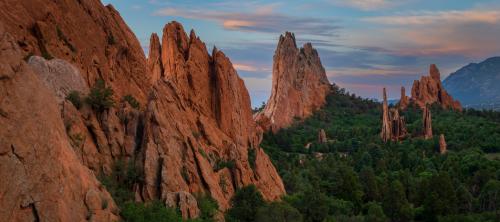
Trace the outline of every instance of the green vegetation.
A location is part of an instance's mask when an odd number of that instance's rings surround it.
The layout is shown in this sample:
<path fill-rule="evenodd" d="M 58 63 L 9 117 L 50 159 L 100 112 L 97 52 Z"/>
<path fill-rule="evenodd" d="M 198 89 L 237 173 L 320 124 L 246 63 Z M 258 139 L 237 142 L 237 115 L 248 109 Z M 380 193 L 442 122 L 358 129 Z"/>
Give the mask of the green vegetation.
<path fill-rule="evenodd" d="M 59 39 L 63 41 L 68 47 L 72 52 L 76 52 L 76 48 L 72 45 L 66 36 L 62 31 L 59 26 L 56 26 L 56 31 Z"/>
<path fill-rule="evenodd" d="M 140 108 L 140 104 L 132 95 L 128 94 L 129 95 L 125 95 L 122 100 L 125 101 L 131 106 L 136 109 L 139 109 Z"/>
<path fill-rule="evenodd" d="M 498 194 L 500 175 L 500 160 L 495 158 L 500 150 L 500 113 L 487 111 L 466 110 L 460 113 L 441 109 L 436 107 L 432 108 L 434 139 L 425 141 L 420 137 L 422 130 L 422 112 L 413 106 L 401 114 L 405 117 L 411 137 L 399 143 L 395 142 L 384 144 L 379 137 L 381 122 L 381 107 L 380 103 L 360 98 L 337 88 L 327 97 L 327 105 L 309 118 L 275 134 L 265 134 L 262 146 L 270 156 L 284 181 L 288 196 L 284 197 L 285 202 L 299 211 L 305 221 L 496 221 L 500 219 Z M 440 156 L 438 138 L 441 133 L 445 135 L 449 153 Z M 329 139 L 328 143 L 319 145 L 316 141 L 319 129 L 324 129 Z M 309 149 L 305 148 L 305 144 L 313 142 Z M 317 158 L 319 152 L 323 158 Z"/>
<path fill-rule="evenodd" d="M 217 160 L 214 166 L 214 171 L 218 171 L 224 168 L 227 168 L 231 170 L 234 169 L 235 165 L 235 164 L 234 160 L 231 160 L 227 161 L 222 159 L 218 159 L 220 160 Z"/>
<path fill-rule="evenodd" d="M 75 108 L 80 109 L 82 105 L 82 99 L 80 93 L 77 91 L 73 90 L 66 96 L 66 100 L 70 101 L 75 107 Z"/>
<path fill-rule="evenodd" d="M 181 216 L 174 209 L 165 207 L 163 203 L 159 201 L 154 201 L 148 204 L 140 203 L 129 202 L 125 203 L 122 208 L 121 215 L 124 221 L 129 222 L 179 222 L 183 221 Z"/>
<path fill-rule="evenodd" d="M 100 113 L 114 106 L 115 103 L 113 99 L 113 95 L 114 93 L 111 87 L 106 87 L 105 84 L 104 80 L 100 79 L 98 80 L 97 80 L 95 84 L 90 90 L 90 92 L 86 99 L 86 101 L 95 111 Z"/>
<path fill-rule="evenodd" d="M 253 148 L 249 148 L 247 152 L 248 152 L 248 160 L 250 165 L 253 171 L 254 169 L 255 171 L 256 159 L 256 150 Z"/>

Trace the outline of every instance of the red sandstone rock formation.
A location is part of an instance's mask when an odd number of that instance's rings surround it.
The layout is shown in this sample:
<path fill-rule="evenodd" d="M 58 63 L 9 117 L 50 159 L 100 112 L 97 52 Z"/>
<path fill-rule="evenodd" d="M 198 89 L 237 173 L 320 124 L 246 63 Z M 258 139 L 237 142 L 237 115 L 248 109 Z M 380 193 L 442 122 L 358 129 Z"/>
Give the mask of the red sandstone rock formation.
<path fill-rule="evenodd" d="M 404 117 L 399 115 L 399 110 L 395 108 L 389 109 L 388 104 L 386 90 L 384 87 L 383 92 L 383 99 L 384 97 L 383 106 L 383 113 L 382 122 L 381 139 L 385 142 L 390 140 L 395 141 L 399 141 L 403 139 L 408 135 L 405 122 Z"/>
<path fill-rule="evenodd" d="M 318 143 L 324 144 L 322 143 L 327 143 L 328 141 L 326 134 L 327 133 L 323 130 L 325 129 L 320 129 L 320 131 L 318 133 Z"/>
<path fill-rule="evenodd" d="M 324 105 L 326 96 L 330 91 L 331 87 L 317 52 L 310 43 L 305 44 L 303 48 L 297 48 L 295 38 L 292 33 L 287 32 L 284 36 L 280 36 L 279 42 L 274 56 L 272 93 L 264 109 L 261 113 L 257 114 L 255 119 L 264 130 L 269 130 L 276 131 L 293 123 L 295 117 L 301 119 L 308 117 L 316 110 Z"/>
<path fill-rule="evenodd" d="M 0 218 L 4 221 L 85 221 L 91 218 L 96 221 L 118 221 L 116 206 L 108 193 L 88 168 L 82 165 L 70 144 L 70 140 L 67 136 L 55 93 L 49 89 L 46 85 L 23 60 L 23 56 L 17 42 L 4 28 L 0 21 L 0 76 L 0 179 Z M 107 208 L 103 208 L 103 202 L 107 202 Z"/>
<path fill-rule="evenodd" d="M 381 139 L 385 142 L 391 140 L 392 136 L 392 132 L 391 119 L 388 104 L 386 90 L 384 87 L 383 92 L 383 111 L 382 122 Z"/>
<path fill-rule="evenodd" d="M 447 146 L 446 142 L 445 137 L 442 133 L 440 136 L 439 145 L 439 150 L 440 154 L 445 154 L 447 151 Z"/>
<path fill-rule="evenodd" d="M 424 107 L 423 112 L 423 134 L 425 139 L 430 139 L 433 137 L 432 126 L 432 120 L 430 108 L 429 109 L 428 105 Z"/>
<path fill-rule="evenodd" d="M 411 102 L 415 103 L 417 105 L 422 109 L 428 104 L 432 104 L 436 103 L 440 105 L 446 109 L 451 109 L 461 111 L 462 109 L 460 102 L 455 100 L 447 93 L 442 84 L 440 78 L 440 73 L 436 65 L 432 64 L 430 67 L 429 76 L 425 76 L 421 77 L 420 81 L 416 80 L 414 82 L 412 88 Z"/>
<path fill-rule="evenodd" d="M 141 193 L 142 199 L 147 200 L 158 198 L 164 200 L 170 205 L 180 206 L 182 211 L 191 212 L 192 206 L 182 208 L 182 203 L 171 203 L 175 198 L 168 198 L 176 193 L 183 192 L 185 197 L 176 199 L 193 199 L 189 195 L 195 193 L 206 193 L 212 196 L 223 210 L 229 208 L 229 201 L 236 189 L 255 183 L 267 200 L 275 200 L 285 193 L 282 181 L 267 156 L 259 146 L 260 138 L 251 114 L 250 99 L 244 84 L 237 74 L 228 58 L 215 48 L 210 56 L 204 43 L 191 31 L 189 38 L 179 23 L 173 22 L 165 26 L 161 48 L 161 63 L 166 81 L 158 81 L 151 94 L 146 113 L 145 130 L 143 143 L 145 182 Z M 221 162 L 234 162 L 234 168 L 218 169 Z"/>
<path fill-rule="evenodd" d="M 401 87 L 401 95 L 399 103 L 399 107 L 402 109 L 406 109 L 408 106 L 410 102 L 410 101 L 407 95 L 406 94 L 405 87 Z"/>
<path fill-rule="evenodd" d="M 192 193 L 210 194 L 216 199 L 223 210 L 228 208 L 228 202 L 236 188 L 255 183 L 267 200 L 275 200 L 285 193 L 282 181 L 268 157 L 259 146 L 261 134 L 252 118 L 248 93 L 229 60 L 222 52 L 215 50 L 209 55 L 205 46 L 192 31 L 189 39 L 178 22 L 166 26 L 161 45 L 158 37 L 152 36 L 152 49 L 147 61 L 136 38 L 112 6 L 103 6 L 98 0 L 70 1 L 28 0 L 30 1 L 0 1 L 0 22 L 5 23 L 5 30 L 11 33 L 16 42 L 8 45 L 20 45 L 19 56 L 3 55 L 9 51 L 1 51 L 0 69 L 23 71 L 17 63 L 31 53 L 49 58 L 53 57 L 67 62 L 64 67 L 75 67 L 86 85 L 48 84 L 30 79 L 23 85 L 0 75 L 0 83 L 12 84 L 0 87 L 2 95 L 8 92 L 19 100 L 0 100 L 0 121 L 7 121 L 0 130 L 1 142 L 20 144 L 13 152 L 10 145 L 0 147 L 0 158 L 24 157 L 21 162 L 14 160 L 5 165 L 11 168 L 0 168 L 0 175 L 15 178 L 8 173 L 15 168 L 17 179 L 0 181 L 0 191 L 14 187 L 19 187 L 0 200 L 0 207 L 14 213 L 8 215 L 0 210 L 0 218 L 11 218 L 17 220 L 22 216 L 30 216 L 33 209 L 49 221 L 65 220 L 84 220 L 81 215 L 91 215 L 101 221 L 117 217 L 109 212 L 117 212 L 103 186 L 98 183 L 93 175 L 103 172 L 109 175 L 116 160 L 134 160 L 138 168 L 145 170 L 145 184 L 135 184 L 136 199 L 142 201 L 158 198 L 171 206 L 178 206 L 185 217 L 195 217 L 198 211 Z M 79 110 L 67 101 L 60 101 L 59 109 L 48 100 L 56 95 L 62 98 L 70 89 L 85 92 L 99 79 L 104 79 L 106 86 L 113 88 L 116 106 L 99 113 L 84 104 Z M 30 112 L 20 110 L 14 115 L 11 107 L 28 107 L 27 90 L 38 93 L 32 97 L 48 104 L 46 109 L 37 103 L 33 104 Z M 38 68 L 53 62 L 41 60 L 38 64 L 27 68 L 35 71 L 35 75 L 53 77 L 59 72 Z M 133 108 L 121 98 L 129 93 L 140 102 L 140 109 Z M 28 145 L 41 144 L 36 148 L 43 149 L 53 142 L 50 152 L 27 150 Z M 99 210 L 96 203 L 110 200 L 110 209 Z M 217 169 L 221 162 L 233 162 L 234 168 Z M 54 196 L 57 204 L 49 205 L 39 200 Z M 42 174 L 55 179 L 48 183 L 40 183 Z M 57 185 L 64 188 L 64 193 L 56 193 Z M 22 163 L 28 172 L 18 172 Z M 24 142 L 14 139 L 27 138 Z M 16 97 L 17 90 L 23 94 Z"/>

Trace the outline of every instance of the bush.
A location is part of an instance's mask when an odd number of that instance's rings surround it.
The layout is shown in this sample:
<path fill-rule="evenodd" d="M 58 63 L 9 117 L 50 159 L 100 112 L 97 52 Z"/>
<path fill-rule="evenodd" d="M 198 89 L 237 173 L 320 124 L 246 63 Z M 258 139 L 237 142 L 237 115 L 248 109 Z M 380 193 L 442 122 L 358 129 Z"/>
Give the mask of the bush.
<path fill-rule="evenodd" d="M 74 90 L 73 90 L 66 96 L 66 100 L 70 101 L 77 109 L 80 109 L 82 104 L 82 100 L 79 92 Z"/>
<path fill-rule="evenodd" d="M 217 202 L 210 196 L 199 196 L 197 199 L 198 205 L 199 210 L 200 208 L 200 214 L 199 218 L 201 221 L 208 222 L 213 222 L 215 221 L 215 217 L 218 211 L 219 207 Z"/>
<path fill-rule="evenodd" d="M 256 158 L 256 150 L 253 148 L 248 148 L 248 160 L 250 165 L 253 170 L 255 170 Z"/>
<path fill-rule="evenodd" d="M 140 203 L 128 202 L 122 207 L 121 215 L 124 221 L 129 222 L 181 222 L 182 218 L 176 210 L 167 207 L 159 201 L 154 201 L 148 204 Z"/>
<path fill-rule="evenodd" d="M 232 208 L 229 209 L 226 213 L 226 221 L 230 221 L 251 222 L 255 221 L 256 213 L 257 215 L 257 210 L 261 207 L 265 205 L 264 199 L 260 193 L 254 185 L 249 185 L 251 186 L 244 187 L 238 190 L 232 198 L 231 203 Z"/>
<path fill-rule="evenodd" d="M 140 103 L 131 95 L 129 94 L 125 96 L 124 96 L 122 100 L 125 101 L 134 108 L 137 109 L 141 108 L 140 107 Z"/>
<path fill-rule="evenodd" d="M 94 110 L 98 112 L 102 112 L 114 106 L 115 103 L 112 97 L 114 93 L 111 87 L 106 87 L 105 84 L 104 80 L 100 79 L 99 79 L 91 89 L 86 101 Z"/>
<path fill-rule="evenodd" d="M 299 222 L 303 221 L 302 216 L 299 211 L 287 203 L 285 202 L 274 202 L 259 208 L 257 212 L 255 221 L 262 222 Z"/>

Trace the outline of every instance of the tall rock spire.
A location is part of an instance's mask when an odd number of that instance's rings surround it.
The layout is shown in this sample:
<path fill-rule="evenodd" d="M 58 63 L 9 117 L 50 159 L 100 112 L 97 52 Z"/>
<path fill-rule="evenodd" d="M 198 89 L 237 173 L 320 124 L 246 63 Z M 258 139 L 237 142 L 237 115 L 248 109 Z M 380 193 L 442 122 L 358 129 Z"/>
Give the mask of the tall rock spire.
<path fill-rule="evenodd" d="M 439 146 L 439 150 L 440 154 L 445 154 L 447 151 L 447 146 L 444 134 L 442 134 L 440 135 Z"/>
<path fill-rule="evenodd" d="M 331 91 L 331 86 L 327 78 L 325 70 L 322 65 L 318 53 L 310 43 L 306 43 L 301 49 L 297 48 L 294 33 L 287 32 L 280 36 L 278 45 L 275 52 L 274 58 L 272 88 L 271 95 L 263 111 L 256 115 L 256 120 L 264 130 L 269 130 L 276 131 L 293 123 L 295 118 L 303 119 L 309 116 L 315 111 L 325 104 L 327 94 Z"/>
<path fill-rule="evenodd" d="M 148 69 L 150 73 L 150 78 L 151 84 L 153 84 L 160 79 L 163 75 L 163 68 L 161 60 L 161 46 L 159 38 L 157 34 L 153 33 L 150 38 L 149 55 L 147 61 L 147 63 Z"/>
<path fill-rule="evenodd" d="M 387 98 L 386 88 L 383 88 L 383 109 L 382 124 L 381 139 L 385 142 L 391 140 L 392 136 L 392 130 L 391 119 L 389 111 L 388 103 Z"/>
<path fill-rule="evenodd" d="M 409 103 L 409 99 L 407 95 L 406 94 L 405 86 L 404 88 L 402 85 L 401 90 L 401 95 L 399 103 L 399 107 L 402 109 L 406 109 L 408 107 Z"/>
<path fill-rule="evenodd" d="M 428 105 L 424 107 L 423 112 L 423 129 L 424 139 L 431 139 L 433 136 L 432 125 L 432 121 L 431 112 L 429 107 Z"/>

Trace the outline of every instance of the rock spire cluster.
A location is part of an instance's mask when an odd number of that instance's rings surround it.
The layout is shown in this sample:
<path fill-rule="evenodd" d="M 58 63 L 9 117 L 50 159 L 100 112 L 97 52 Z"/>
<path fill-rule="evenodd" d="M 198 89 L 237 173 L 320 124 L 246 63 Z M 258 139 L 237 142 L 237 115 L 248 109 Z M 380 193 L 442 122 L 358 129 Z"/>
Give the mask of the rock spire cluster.
<path fill-rule="evenodd" d="M 429 76 L 422 76 L 420 80 L 415 80 L 413 84 L 411 93 L 411 97 L 410 101 L 415 104 L 422 109 L 427 105 L 437 104 L 446 109 L 452 109 L 457 111 L 461 111 L 462 107 L 459 101 L 453 99 L 452 96 L 447 93 L 442 84 L 440 78 L 440 72 L 436 65 L 432 64 L 429 69 Z M 403 102 L 399 103 L 403 109 L 409 105 L 404 100 L 402 95 Z"/>
<path fill-rule="evenodd" d="M 393 141 L 399 141 L 405 138 L 408 134 L 404 117 L 399 115 L 399 110 L 396 108 L 392 108 L 390 109 L 388 105 L 386 89 L 384 87 L 383 92 L 383 96 L 384 100 L 382 109 L 383 109 L 382 125 L 381 138 L 384 142 Z"/>

